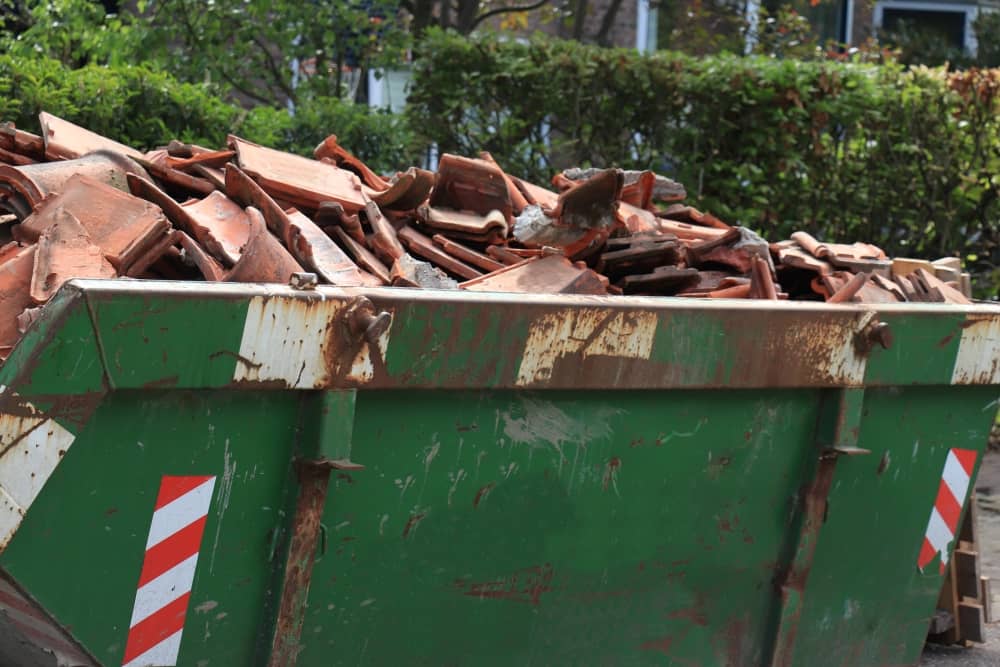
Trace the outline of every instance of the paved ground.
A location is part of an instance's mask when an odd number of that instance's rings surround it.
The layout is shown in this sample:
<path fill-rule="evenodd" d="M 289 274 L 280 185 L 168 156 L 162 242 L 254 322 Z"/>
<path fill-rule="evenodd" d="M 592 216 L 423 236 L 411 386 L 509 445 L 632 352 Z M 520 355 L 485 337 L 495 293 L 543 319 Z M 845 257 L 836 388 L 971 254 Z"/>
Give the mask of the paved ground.
<path fill-rule="evenodd" d="M 977 492 L 979 500 L 979 536 L 982 573 L 993 578 L 993 602 L 994 615 L 1000 615 L 1000 452 L 994 451 L 989 453 L 983 463 L 977 483 Z M 988 628 L 986 645 L 969 649 L 928 646 L 925 650 L 921 666 L 948 667 L 1000 667 L 1000 623 L 994 623 Z"/>

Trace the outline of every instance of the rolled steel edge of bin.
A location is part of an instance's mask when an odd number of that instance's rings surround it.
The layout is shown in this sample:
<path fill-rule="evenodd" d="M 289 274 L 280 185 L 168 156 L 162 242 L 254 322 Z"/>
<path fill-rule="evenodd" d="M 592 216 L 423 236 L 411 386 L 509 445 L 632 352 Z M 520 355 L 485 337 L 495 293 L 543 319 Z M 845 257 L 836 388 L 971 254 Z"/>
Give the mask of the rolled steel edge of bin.
<path fill-rule="evenodd" d="M 634 630 L 616 628 L 609 655 L 650 663 L 686 659 L 691 664 L 901 664 L 913 661 L 941 584 L 938 566 L 953 544 L 926 563 L 927 540 L 940 540 L 939 492 L 957 460 L 977 464 L 996 406 L 1000 373 L 1000 308 L 984 305 L 960 308 L 917 304 L 848 306 L 730 301 L 511 295 L 381 289 L 320 289 L 118 281 L 74 281 L 63 289 L 0 370 L 0 539 L 5 580 L 0 597 L 16 633 L 71 664 L 127 664 L 130 641 L 142 645 L 142 623 L 108 619 L 104 633 L 87 627 L 88 604 L 46 588 L 60 554 L 39 553 L 59 514 L 44 508 L 25 539 L 15 539 L 35 505 L 58 505 L 45 484 L 59 472 L 57 494 L 68 482 L 59 464 L 109 395 L 154 395 L 173 402 L 182 390 L 213 390 L 215 399 L 237 392 L 304 390 L 283 498 L 285 519 L 270 529 L 270 551 L 254 571 L 271 580 L 261 598 L 253 661 L 259 664 L 321 664 L 307 646 L 340 639 L 306 615 L 331 588 L 310 581 L 317 554 L 326 554 L 331 529 L 323 523 L 351 474 L 362 476 L 366 462 L 352 454 L 352 433 L 369 425 L 354 414 L 367 399 L 392 405 L 394 391 L 437 390 L 460 403 L 468 392 L 493 392 L 526 411 L 512 422 L 524 431 L 540 430 L 531 417 L 558 421 L 576 402 L 601 396 L 595 423 L 580 415 L 585 440 L 638 395 L 607 392 L 671 390 L 655 396 L 687 402 L 686 390 L 716 390 L 692 394 L 703 405 L 734 389 L 740 397 L 792 389 L 815 399 L 815 426 L 794 491 L 788 494 L 787 522 L 774 561 L 758 564 L 773 573 L 764 620 L 721 612 L 718 585 L 707 585 L 685 606 L 662 614 L 660 636 L 643 627 L 628 638 L 631 654 L 615 643 Z M 453 583 L 462 598 L 513 605 L 512 626 L 545 609 L 541 594 L 559 595 L 559 562 L 533 565 L 499 581 Z M 185 632 L 144 641 L 181 665 L 197 654 L 214 658 L 207 619 L 203 641 L 194 628 L 217 600 L 198 602 L 198 589 L 213 584 L 223 516 L 209 512 L 201 530 L 214 535 L 209 574 L 200 571 L 179 618 Z M 145 576 L 150 512 L 159 512 L 153 497 L 133 498 L 140 505 L 130 526 L 128 572 L 104 577 L 115 586 L 126 580 L 131 619 L 141 618 L 135 581 Z M 881 453 L 860 435 L 869 413 L 920 422 L 913 450 L 909 469 L 900 468 L 901 444 L 894 442 Z M 917 577 L 881 594 L 896 610 L 835 594 L 870 570 Z M 886 542 L 879 553 L 858 556 L 859 533 L 878 542 L 880 505 L 906 527 L 907 540 Z M 165 480 L 148 494 L 167 493 L 165 479 L 212 479 L 213 508 L 221 505 L 227 468 L 156 470 Z M 913 479 L 904 502 L 871 486 L 872 469 L 880 479 L 894 465 Z M 593 493 L 617 489 L 626 457 L 610 456 L 595 476 Z M 550 639 L 520 637 L 511 656 L 528 646 L 556 659 L 580 659 Z M 587 634 L 618 615 L 602 601 L 601 618 L 567 626 Z M 424 515 L 412 511 L 401 530 L 402 545 L 409 548 Z M 685 576 L 703 581 L 712 573 L 677 564 L 667 591 Z M 947 445 L 934 422 L 961 421 L 945 433 L 963 440 Z M 967 487 L 945 519 L 956 522 L 968 497 Z M 711 475 L 730 464 L 708 453 Z M 719 535 L 732 531 L 733 517 L 717 519 Z M 474 504 L 496 490 L 496 484 L 479 487 Z M 861 630 L 859 636 L 824 636 L 831 630 Z M 501 432 L 482 426 L 488 446 Z M 670 431 L 655 443 L 692 435 Z M 831 600 L 846 607 L 831 621 Z M 594 440 L 617 437 L 608 426 Z M 569 581 L 561 595 L 581 595 Z M 433 645 L 421 658 L 448 651 Z M 880 425 L 887 442 L 897 436 Z M 632 588 L 618 597 L 640 598 Z M 97 534 L 93 550 L 106 549 Z M 333 558 L 323 555 L 323 574 Z"/>

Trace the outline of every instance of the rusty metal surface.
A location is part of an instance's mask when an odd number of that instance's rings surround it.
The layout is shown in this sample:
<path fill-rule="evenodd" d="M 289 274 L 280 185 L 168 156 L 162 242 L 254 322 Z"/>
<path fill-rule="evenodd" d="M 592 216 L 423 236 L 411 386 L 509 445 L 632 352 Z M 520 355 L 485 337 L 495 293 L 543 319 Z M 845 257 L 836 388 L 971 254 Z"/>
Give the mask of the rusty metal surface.
<path fill-rule="evenodd" d="M 273 642 L 267 663 L 269 667 L 294 667 L 301 648 L 299 643 L 303 625 L 313 568 L 321 533 L 321 525 L 331 469 L 311 461 L 300 461 L 297 466 L 299 489 L 291 525 L 291 532 L 285 564 Z"/>

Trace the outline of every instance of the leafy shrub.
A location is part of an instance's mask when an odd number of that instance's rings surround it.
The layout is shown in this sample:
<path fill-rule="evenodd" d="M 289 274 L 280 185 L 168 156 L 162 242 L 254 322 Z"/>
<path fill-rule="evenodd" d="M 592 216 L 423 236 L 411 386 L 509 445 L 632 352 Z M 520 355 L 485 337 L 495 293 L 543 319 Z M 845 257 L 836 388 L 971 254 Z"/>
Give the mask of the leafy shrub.
<path fill-rule="evenodd" d="M 896 255 L 934 258 L 958 253 L 975 273 L 979 295 L 997 296 L 1000 274 L 1000 70 L 945 71 L 822 61 L 779 60 L 725 55 L 699 58 L 661 51 L 644 57 L 628 50 L 603 49 L 548 38 L 519 43 L 485 35 L 469 39 L 436 32 L 423 43 L 410 98 L 410 124 L 423 140 L 437 142 L 441 150 L 469 155 L 485 148 L 510 171 L 543 183 L 555 169 L 575 165 L 653 168 L 685 182 L 694 202 L 735 223 L 750 226 L 777 240 L 801 228 L 829 240 L 869 240 Z"/>
<path fill-rule="evenodd" d="M 136 148 L 151 148 L 176 139 L 214 147 L 224 145 L 228 133 L 235 133 L 253 141 L 306 155 L 328 134 L 337 134 L 344 145 L 373 166 L 388 171 L 410 162 L 412 140 L 402 119 L 332 98 L 314 98 L 300 105 L 294 117 L 283 109 L 261 106 L 248 111 L 226 102 L 209 86 L 180 83 L 167 73 L 141 65 L 103 66 L 89 65 L 73 70 L 53 59 L 0 56 L 0 119 L 14 121 L 17 127 L 37 131 L 37 112 L 44 110 Z"/>

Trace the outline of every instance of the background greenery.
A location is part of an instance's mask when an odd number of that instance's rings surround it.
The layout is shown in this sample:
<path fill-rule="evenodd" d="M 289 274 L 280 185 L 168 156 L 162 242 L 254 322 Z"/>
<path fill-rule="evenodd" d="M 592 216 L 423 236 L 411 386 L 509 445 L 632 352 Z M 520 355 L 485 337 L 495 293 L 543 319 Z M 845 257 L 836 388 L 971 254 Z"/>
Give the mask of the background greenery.
<path fill-rule="evenodd" d="M 730 222 L 750 226 L 775 239 L 804 228 L 825 239 L 868 240 L 896 255 L 930 257 L 960 254 L 975 274 L 980 296 L 996 296 L 1000 276 L 1000 70 L 949 71 L 917 67 L 722 55 L 697 58 L 663 51 L 644 57 L 631 50 L 602 49 L 569 41 L 536 39 L 526 43 L 486 36 L 460 37 L 432 31 L 424 42 L 408 110 L 411 125 L 423 141 L 436 141 L 441 150 L 469 155 L 486 149 L 509 170 L 544 183 L 554 170 L 572 164 L 655 169 L 685 182 L 694 201 Z"/>
<path fill-rule="evenodd" d="M 176 138 L 219 147 L 228 133 L 307 155 L 329 132 L 377 169 L 387 173 L 418 161 L 429 145 L 468 155 L 488 149 L 511 171 L 543 184 L 559 168 L 575 164 L 652 168 L 685 182 L 696 204 L 775 239 L 803 227 L 826 239 L 874 241 L 893 254 L 926 257 L 959 254 L 975 274 L 978 295 L 995 297 L 1000 287 L 1000 75 L 965 58 L 963 72 L 901 66 L 898 61 L 935 60 L 919 48 L 922 35 L 898 36 L 899 52 L 874 43 L 852 55 L 822 43 L 803 16 L 787 8 L 761 17 L 755 58 L 727 55 L 708 36 L 742 44 L 742 26 L 725 31 L 707 19 L 685 21 L 704 58 L 661 50 L 651 56 L 581 44 L 581 39 L 601 43 L 614 14 L 602 15 L 596 34 L 582 31 L 587 2 L 576 2 L 575 13 L 552 15 L 578 40 L 562 41 L 547 37 L 523 42 L 488 33 L 465 34 L 493 16 L 523 27 L 526 14 L 504 0 L 462 0 L 458 14 L 435 13 L 436 0 L 406 0 L 414 20 L 406 26 L 392 10 L 401 0 L 355 0 L 322 4 L 324 14 L 298 2 L 159 0 L 129 15 L 107 15 L 91 0 L 0 0 L 0 117 L 35 130 L 37 111 L 44 109 L 136 147 L 149 148 Z M 405 118 L 353 105 L 341 64 L 363 69 L 392 64 L 411 48 L 416 57 L 416 76 Z M 980 65 L 996 64 L 1000 14 L 977 23 Z M 316 75 L 296 81 L 293 64 L 307 62 Z M 435 30 L 432 18 L 461 32 Z M 935 55 L 958 62 L 960 53 Z M 385 16 L 371 22 L 371 7 Z"/>
<path fill-rule="evenodd" d="M 172 75 L 143 65 L 87 66 L 71 70 L 59 61 L 44 57 L 27 58 L 5 55 L 0 57 L 0 119 L 14 122 L 20 128 L 38 132 L 37 115 L 42 109 L 137 148 L 153 148 L 175 138 L 214 147 L 223 146 L 229 133 L 267 145 L 307 155 L 328 135 L 335 132 L 343 143 L 373 167 L 389 173 L 414 161 L 413 141 L 404 118 L 334 98 L 312 97 L 300 103 L 294 116 L 279 107 L 259 106 L 248 110 L 224 100 L 209 85 L 178 82 Z"/>

